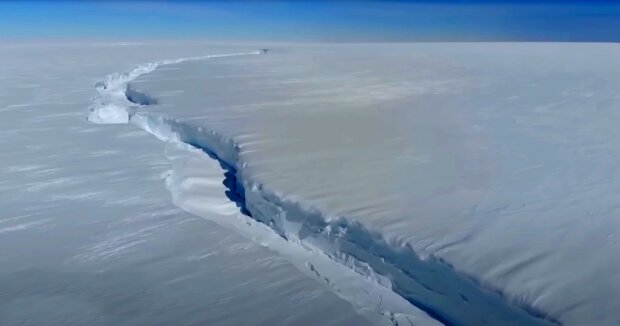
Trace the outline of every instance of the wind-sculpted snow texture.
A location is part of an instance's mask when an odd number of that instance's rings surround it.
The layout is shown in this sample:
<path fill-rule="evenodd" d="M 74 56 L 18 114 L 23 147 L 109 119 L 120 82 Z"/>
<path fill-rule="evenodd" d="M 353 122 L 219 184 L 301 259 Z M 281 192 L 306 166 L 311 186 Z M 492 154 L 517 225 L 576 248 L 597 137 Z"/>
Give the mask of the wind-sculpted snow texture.
<path fill-rule="evenodd" d="M 352 305 L 336 296 L 330 288 L 309 272 L 304 273 L 274 252 L 223 227 L 183 211 L 172 203 L 164 181 L 172 165 L 166 155 L 174 156 L 175 147 L 165 152 L 162 143 L 147 133 L 129 125 L 99 126 L 86 121 L 85 114 L 95 92 L 93 85 L 109 73 L 128 71 L 140 64 L 170 58 L 183 58 L 213 54 L 253 51 L 255 46 L 220 46 L 199 42 L 113 43 L 76 42 L 72 43 L 14 43 L 4 40 L 0 45 L 0 245 L 0 326 L 31 326 L 240 325 L 372 325 L 359 315 Z M 235 219 L 236 205 L 226 197 L 221 170 L 209 170 L 204 173 L 212 177 L 210 191 L 201 193 L 201 201 L 213 204 L 201 206 L 202 212 L 216 218 L 224 216 Z"/>
<path fill-rule="evenodd" d="M 149 95 L 158 104 L 136 108 L 131 121 L 159 136 L 163 134 L 202 149 L 234 169 L 239 197 L 252 218 L 268 226 L 283 238 L 326 253 L 331 259 L 372 277 L 443 323 L 460 325 L 523 324 L 614 325 L 620 323 L 620 256 L 618 215 L 620 181 L 617 120 L 620 101 L 620 48 L 614 44 L 467 44 L 412 44 L 289 46 L 275 47 L 269 55 L 231 57 L 223 60 L 191 61 L 165 66 L 136 80 L 131 87 Z"/>

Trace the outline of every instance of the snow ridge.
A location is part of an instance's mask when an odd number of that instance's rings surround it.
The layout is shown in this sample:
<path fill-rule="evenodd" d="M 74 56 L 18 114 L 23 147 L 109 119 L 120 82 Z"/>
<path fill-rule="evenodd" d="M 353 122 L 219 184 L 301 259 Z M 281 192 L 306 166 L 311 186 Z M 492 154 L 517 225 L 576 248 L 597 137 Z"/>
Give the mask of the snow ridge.
<path fill-rule="evenodd" d="M 95 99 L 90 111 L 89 120 L 95 123 L 132 123 L 154 135 L 162 141 L 185 144 L 207 153 L 210 157 L 219 161 L 226 174 L 229 199 L 234 200 L 246 215 L 270 228 L 286 241 L 297 244 L 311 251 L 321 252 L 332 260 L 393 291 L 440 322 L 449 325 L 512 325 L 516 324 L 547 325 L 558 323 L 545 314 L 518 300 L 484 288 L 478 282 L 460 274 L 444 262 L 432 257 L 421 259 L 412 248 L 395 247 L 386 242 L 381 235 L 346 217 L 329 218 L 320 211 L 306 205 L 302 202 L 286 198 L 244 174 L 246 164 L 243 160 L 241 148 L 235 141 L 204 127 L 143 111 L 136 111 L 136 106 L 155 103 L 146 95 L 136 96 L 136 91 L 128 87 L 128 82 L 143 74 L 153 71 L 161 64 L 176 63 L 191 59 L 178 59 L 140 66 L 127 74 L 110 75 L 105 82 L 95 84 L 101 96 Z M 309 264 L 310 271 L 319 275 L 314 266 Z"/>

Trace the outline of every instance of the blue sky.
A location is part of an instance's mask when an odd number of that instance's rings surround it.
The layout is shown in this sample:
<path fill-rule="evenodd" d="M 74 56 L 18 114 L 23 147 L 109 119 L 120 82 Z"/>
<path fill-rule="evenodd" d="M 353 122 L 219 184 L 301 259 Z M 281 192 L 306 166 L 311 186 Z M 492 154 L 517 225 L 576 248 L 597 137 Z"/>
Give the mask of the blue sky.
<path fill-rule="evenodd" d="M 591 0 L 587 1 L 480 0 L 392 1 L 258 1 L 249 1 L 0 1 L 0 38 L 56 39 L 77 38 L 128 39 L 179 38 L 200 38 L 218 40 L 344 42 L 378 41 L 382 42 L 411 41 L 620 41 L 620 1 Z"/>

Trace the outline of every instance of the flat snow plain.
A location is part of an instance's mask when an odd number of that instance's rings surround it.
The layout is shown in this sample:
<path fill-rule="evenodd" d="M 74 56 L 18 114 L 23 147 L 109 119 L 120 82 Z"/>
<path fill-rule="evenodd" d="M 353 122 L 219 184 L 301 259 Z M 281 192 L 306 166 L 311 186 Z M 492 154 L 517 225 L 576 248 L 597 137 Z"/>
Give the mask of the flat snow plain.
<path fill-rule="evenodd" d="M 173 205 L 163 180 L 173 165 L 191 161 L 191 156 L 178 157 L 176 147 L 165 148 L 162 143 L 147 133 L 130 125 L 104 126 L 91 124 L 86 119 L 92 96 L 97 94 L 93 85 L 110 73 L 128 71 L 138 64 L 162 59 L 235 52 L 253 47 L 216 46 L 196 43 L 90 43 L 86 42 L 35 44 L 3 42 L 0 46 L 0 302 L 0 325 L 324 325 L 367 325 L 350 303 L 339 298 L 320 278 L 304 273 L 272 251 L 225 228 L 185 212 Z M 214 174 L 210 192 L 202 200 L 212 202 L 211 215 L 234 215 L 236 206 L 225 197 L 220 166 L 204 172 Z"/>
<path fill-rule="evenodd" d="M 440 321 L 456 325 L 515 324 L 619 325 L 620 321 L 620 216 L 620 129 L 616 126 L 620 113 L 620 47 L 616 44 L 457 43 L 453 44 L 275 45 L 269 55 L 249 55 L 171 63 L 135 79 L 126 94 L 136 104 L 125 110 L 130 121 L 162 139 L 188 144 L 208 152 L 227 166 L 239 198 L 232 198 L 252 216 L 289 242 L 325 253 L 333 260 L 391 287 L 395 292 Z M 169 185 L 176 203 L 191 212 L 191 197 L 201 189 Z M 182 176 L 185 169 L 181 165 L 172 175 Z"/>

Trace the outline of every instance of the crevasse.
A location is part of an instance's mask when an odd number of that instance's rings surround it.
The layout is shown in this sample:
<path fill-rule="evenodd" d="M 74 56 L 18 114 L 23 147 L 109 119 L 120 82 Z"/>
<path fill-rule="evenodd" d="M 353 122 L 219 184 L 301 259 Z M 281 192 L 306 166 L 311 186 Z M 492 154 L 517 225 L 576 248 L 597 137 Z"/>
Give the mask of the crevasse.
<path fill-rule="evenodd" d="M 189 59 L 180 59 L 139 67 L 136 72 L 114 76 L 96 85 L 101 95 L 93 101 L 89 120 L 98 123 L 131 122 L 164 141 L 181 142 L 204 151 L 212 158 L 218 160 L 227 172 L 229 195 L 245 214 L 267 226 L 287 241 L 296 243 L 310 250 L 319 250 L 331 259 L 380 284 L 387 287 L 440 322 L 449 325 L 543 325 L 556 323 L 543 313 L 535 310 L 523 303 L 510 302 L 497 291 L 486 289 L 476 281 L 460 274 L 446 263 L 432 257 L 421 259 L 412 248 L 393 246 L 386 242 L 379 233 L 371 231 L 350 217 L 329 218 L 323 212 L 296 201 L 281 196 L 267 185 L 258 183 L 243 169 L 250 163 L 244 161 L 241 144 L 204 126 L 150 113 L 146 110 L 136 110 L 135 105 L 155 104 L 154 100 L 130 87 L 128 83 L 143 74 L 155 70 L 159 65 L 167 63 L 178 63 Z"/>

